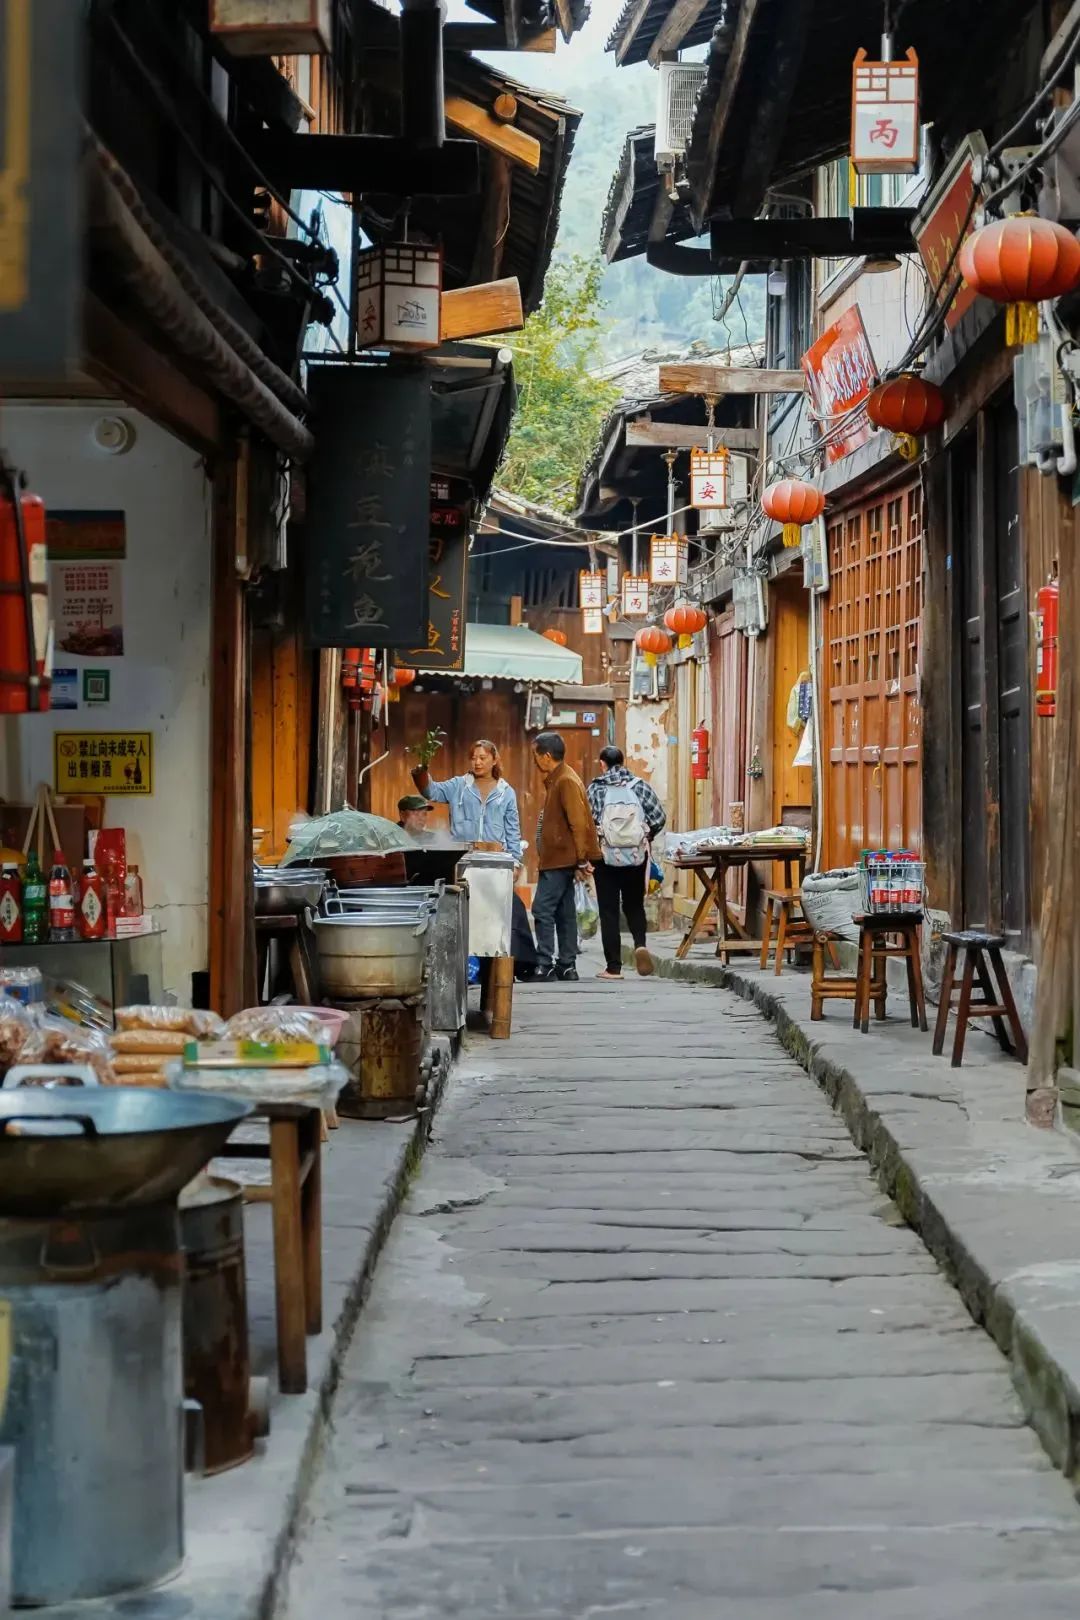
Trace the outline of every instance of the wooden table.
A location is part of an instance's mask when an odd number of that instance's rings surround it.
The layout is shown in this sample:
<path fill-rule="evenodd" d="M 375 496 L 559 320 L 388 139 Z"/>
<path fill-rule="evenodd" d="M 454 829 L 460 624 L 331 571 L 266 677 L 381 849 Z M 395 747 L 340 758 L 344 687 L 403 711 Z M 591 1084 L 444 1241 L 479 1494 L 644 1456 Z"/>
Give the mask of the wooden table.
<path fill-rule="evenodd" d="M 304 1393 L 307 1387 L 306 1336 L 322 1330 L 321 1177 L 322 1110 L 314 1103 L 258 1102 L 251 1117 L 268 1119 L 270 1142 L 229 1142 L 222 1157 L 270 1160 L 271 1187 L 244 1186 L 246 1200 L 272 1203 L 279 1386 L 283 1393 Z"/>
<path fill-rule="evenodd" d="M 751 938 L 746 928 L 731 911 L 726 897 L 726 880 L 728 871 L 734 868 L 751 866 L 753 862 L 781 862 L 784 867 L 784 887 L 793 889 L 792 870 L 797 862 L 799 886 L 806 870 L 806 846 L 785 841 L 772 843 L 759 842 L 729 845 L 671 862 L 678 869 L 696 872 L 704 887 L 704 892 L 692 917 L 689 928 L 676 953 L 676 959 L 681 960 L 687 956 L 713 905 L 718 909 L 719 927 L 716 955 L 726 961 L 730 953 L 754 951 L 760 953 L 763 944 L 761 938 Z"/>

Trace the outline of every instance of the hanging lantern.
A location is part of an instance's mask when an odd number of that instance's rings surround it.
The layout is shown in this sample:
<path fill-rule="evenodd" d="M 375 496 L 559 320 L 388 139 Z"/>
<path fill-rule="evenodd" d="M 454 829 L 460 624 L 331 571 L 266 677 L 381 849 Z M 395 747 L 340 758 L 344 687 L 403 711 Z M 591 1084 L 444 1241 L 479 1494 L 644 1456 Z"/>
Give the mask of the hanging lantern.
<path fill-rule="evenodd" d="M 671 636 L 658 625 L 651 624 L 643 627 L 635 635 L 635 643 L 650 667 L 656 666 L 657 658 L 670 652 L 673 644 Z"/>
<path fill-rule="evenodd" d="M 566 647 L 568 643 L 567 635 L 561 630 L 557 628 L 550 628 L 542 632 L 543 638 L 548 640 L 557 646 L 562 647 Z"/>
<path fill-rule="evenodd" d="M 222 0 L 210 0 L 209 24 L 212 31 L 231 54 L 239 56 L 303 55 L 330 54 L 332 39 L 332 0 Z"/>
<path fill-rule="evenodd" d="M 917 438 L 941 426 L 946 417 L 946 403 L 944 395 L 938 387 L 913 374 L 906 374 L 879 384 L 868 396 L 866 408 L 868 420 L 875 425 L 896 434 L 896 448 L 905 460 L 914 460 L 918 453 Z"/>
<path fill-rule="evenodd" d="M 646 617 L 649 610 L 649 577 L 644 575 L 624 574 L 621 581 L 622 595 L 622 611 L 624 618 Z"/>
<path fill-rule="evenodd" d="M 1065 295 L 1080 283 L 1080 244 L 1064 226 L 1034 215 L 1017 215 L 984 226 L 967 237 L 959 254 L 959 268 L 967 284 L 982 295 L 1007 304 L 1006 341 L 1010 346 L 1036 342 L 1038 338 L 1038 303 Z"/>
<path fill-rule="evenodd" d="M 579 588 L 580 606 L 583 610 L 590 609 L 603 609 L 605 601 L 605 573 L 599 570 L 580 570 L 579 575 Z"/>
<path fill-rule="evenodd" d="M 361 648 L 344 648 L 342 652 L 342 658 L 340 670 L 341 685 L 344 689 L 348 690 L 357 688 L 359 680 L 359 669 L 361 657 Z"/>
<path fill-rule="evenodd" d="M 690 455 L 690 505 L 699 510 L 714 510 L 726 508 L 729 504 L 729 481 L 730 457 L 726 447 L 714 450 L 692 449 Z"/>
<path fill-rule="evenodd" d="M 661 585 L 685 585 L 688 577 L 688 541 L 683 535 L 652 535 L 650 543 L 650 568 L 649 583 Z"/>
<path fill-rule="evenodd" d="M 664 616 L 664 624 L 668 630 L 678 637 L 679 648 L 685 648 L 691 645 L 694 635 L 704 629 L 708 621 L 708 617 L 704 610 L 696 604 L 682 601 L 667 611 Z"/>
<path fill-rule="evenodd" d="M 411 667 L 395 666 L 391 672 L 390 678 L 393 685 L 398 688 L 405 688 L 412 685 L 416 679 L 416 671 Z"/>
<path fill-rule="evenodd" d="M 812 522 L 823 513 L 825 502 L 823 493 L 813 485 L 798 479 L 782 479 L 768 486 L 762 495 L 761 504 L 766 516 L 783 525 L 783 545 L 791 549 L 800 545 L 800 527 Z"/>
<path fill-rule="evenodd" d="M 358 349 L 383 348 L 404 353 L 437 347 L 440 341 L 442 254 L 438 247 L 400 242 L 367 249 L 357 255 L 356 276 L 356 345 Z"/>
<path fill-rule="evenodd" d="M 859 48 L 853 64 L 851 121 L 851 163 L 856 174 L 915 174 L 919 168 L 920 146 L 919 81 L 918 59 L 915 50 L 909 48 L 904 59 L 870 61 L 865 49 Z"/>

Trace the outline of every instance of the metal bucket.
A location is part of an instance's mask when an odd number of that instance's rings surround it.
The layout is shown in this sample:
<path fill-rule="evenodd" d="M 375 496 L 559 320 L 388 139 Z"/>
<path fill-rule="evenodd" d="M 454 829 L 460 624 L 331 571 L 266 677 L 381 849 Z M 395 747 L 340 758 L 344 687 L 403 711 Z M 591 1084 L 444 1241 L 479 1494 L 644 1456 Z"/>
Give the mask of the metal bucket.
<path fill-rule="evenodd" d="M 202 1410 L 204 1471 L 210 1475 L 247 1461 L 254 1452 L 255 1426 L 251 1410 L 251 1383 L 244 1255 L 243 1200 L 240 1184 L 220 1178 L 197 1179 L 180 1197 L 180 1230 L 185 1259 L 183 1294 L 184 1389 L 188 1399 L 198 1402 Z"/>
<path fill-rule="evenodd" d="M 0 1306 L 10 1313 L 11 1357 L 8 1398 L 0 1424 L 0 1446 L 14 1446 L 18 1484 L 14 1515 L 12 1596 L 15 1605 L 37 1606 L 113 1595 L 160 1582 L 176 1572 L 182 1560 L 182 1405 L 181 1260 L 176 1207 L 173 1203 L 111 1213 L 52 1219 L 0 1219 Z"/>
<path fill-rule="evenodd" d="M 324 917 L 313 920 L 324 991 L 330 998 L 347 1000 L 409 995 L 419 992 L 423 979 L 428 918 L 386 916 L 358 913 L 343 917 Z"/>

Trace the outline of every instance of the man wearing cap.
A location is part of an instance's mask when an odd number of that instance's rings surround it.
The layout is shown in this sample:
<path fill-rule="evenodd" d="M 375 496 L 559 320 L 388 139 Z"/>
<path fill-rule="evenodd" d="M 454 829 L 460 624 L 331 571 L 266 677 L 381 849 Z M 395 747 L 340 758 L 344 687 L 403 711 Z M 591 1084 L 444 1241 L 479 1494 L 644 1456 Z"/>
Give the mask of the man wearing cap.
<path fill-rule="evenodd" d="M 435 805 L 420 794 L 408 794 L 399 799 L 397 808 L 399 815 L 398 825 L 414 836 L 425 836 L 429 831 L 428 819 Z"/>

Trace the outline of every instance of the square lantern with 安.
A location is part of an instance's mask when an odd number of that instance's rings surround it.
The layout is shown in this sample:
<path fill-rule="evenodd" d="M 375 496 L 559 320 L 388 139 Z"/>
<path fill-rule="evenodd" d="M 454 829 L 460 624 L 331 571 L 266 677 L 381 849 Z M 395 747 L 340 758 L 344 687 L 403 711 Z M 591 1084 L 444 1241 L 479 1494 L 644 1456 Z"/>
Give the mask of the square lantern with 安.
<path fill-rule="evenodd" d="M 357 256 L 356 283 L 356 345 L 358 349 L 379 348 L 403 353 L 437 347 L 440 341 L 442 256 L 440 248 L 421 244 L 391 244 L 365 250 Z"/>

